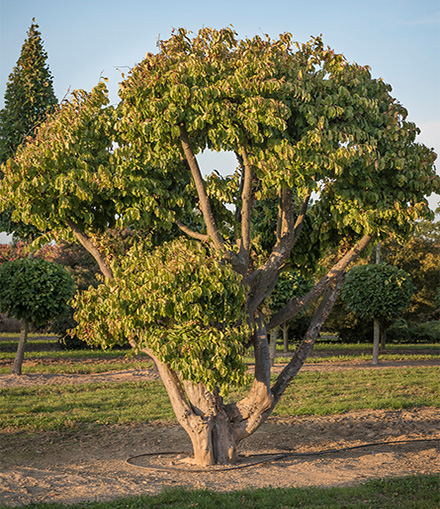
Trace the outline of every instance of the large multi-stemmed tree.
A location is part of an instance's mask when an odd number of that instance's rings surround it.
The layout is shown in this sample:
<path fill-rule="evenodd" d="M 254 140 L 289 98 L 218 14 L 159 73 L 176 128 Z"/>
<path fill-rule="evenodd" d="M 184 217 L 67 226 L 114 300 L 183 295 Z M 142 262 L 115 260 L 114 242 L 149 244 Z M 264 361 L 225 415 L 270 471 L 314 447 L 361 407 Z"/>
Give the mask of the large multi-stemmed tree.
<path fill-rule="evenodd" d="M 77 91 L 39 130 L 38 135 L 1 169 L 5 174 L 0 192 L 2 207 L 15 206 L 15 218 L 29 222 L 47 234 L 41 239 L 62 238 L 79 242 L 96 258 L 103 275 L 103 284 L 80 295 L 77 300 L 79 332 L 91 342 L 108 346 L 124 340 L 153 358 L 167 390 L 177 418 L 192 440 L 195 463 L 202 465 L 237 461 L 237 445 L 264 423 L 305 360 L 337 296 L 347 267 L 375 236 L 406 235 L 417 218 L 430 215 L 425 196 L 440 187 L 433 165 L 436 154 L 414 141 L 418 128 L 407 120 L 407 111 L 390 95 L 391 87 L 372 77 L 369 69 L 349 62 L 324 46 L 319 38 L 302 45 L 294 43 L 288 33 L 275 40 L 257 37 L 239 40 L 232 29 L 213 30 L 206 27 L 194 36 L 182 29 L 161 43 L 158 54 L 148 54 L 121 84 L 119 106 L 109 107 L 103 82 L 89 93 Z M 289 363 L 271 385 L 267 332 L 289 320 L 320 298 L 306 335 Z M 314 265 L 329 247 L 336 253 L 333 265 L 304 296 L 291 299 L 269 319 L 265 319 L 265 302 L 283 271 L 291 269 L 304 271 Z M 214 173 L 205 178 L 196 156 L 205 149 L 235 152 L 238 161 L 229 178 Z M 255 351 L 255 367 L 249 392 L 242 400 L 226 404 L 222 396 L 228 387 L 245 383 L 249 378 L 242 357 L 248 347 Z M 257 220 L 266 209 L 275 210 L 276 220 L 263 249 L 260 242 L 265 233 Z"/>

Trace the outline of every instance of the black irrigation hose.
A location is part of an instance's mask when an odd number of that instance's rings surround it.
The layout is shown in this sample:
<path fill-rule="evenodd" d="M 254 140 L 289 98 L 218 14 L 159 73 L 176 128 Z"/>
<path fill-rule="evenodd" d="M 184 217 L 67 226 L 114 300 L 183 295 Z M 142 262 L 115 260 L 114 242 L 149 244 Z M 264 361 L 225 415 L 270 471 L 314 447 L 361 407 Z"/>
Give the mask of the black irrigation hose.
<path fill-rule="evenodd" d="M 214 467 L 207 467 L 203 469 L 192 469 L 173 467 L 156 467 L 137 465 L 130 462 L 133 460 L 142 457 L 149 457 L 163 455 L 173 455 L 188 454 L 188 452 L 170 452 L 148 453 L 141 454 L 129 457 L 126 461 L 129 465 L 141 468 L 162 471 L 171 471 L 193 473 L 213 473 L 221 471 L 226 471 L 246 468 L 260 464 L 273 462 L 290 457 L 297 457 L 320 456 L 335 453 L 383 445 L 390 445 L 421 442 L 439 442 L 440 438 L 436 438 L 428 439 L 415 439 L 391 441 L 386 442 L 384 441 L 368 443 L 360 445 L 334 449 L 305 453 L 288 452 L 277 454 L 255 454 L 254 457 L 258 457 L 265 456 L 265 459 L 258 460 L 242 465 L 228 466 L 220 468 Z"/>

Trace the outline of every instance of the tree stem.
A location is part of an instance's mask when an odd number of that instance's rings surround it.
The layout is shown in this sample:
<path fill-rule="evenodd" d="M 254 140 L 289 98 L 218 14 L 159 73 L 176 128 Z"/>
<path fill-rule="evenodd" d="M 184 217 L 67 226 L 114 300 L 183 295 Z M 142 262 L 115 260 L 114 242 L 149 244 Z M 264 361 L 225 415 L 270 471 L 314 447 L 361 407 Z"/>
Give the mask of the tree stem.
<path fill-rule="evenodd" d="M 22 363 L 23 365 L 25 347 L 28 335 L 29 324 L 26 320 L 22 320 L 21 327 L 20 337 L 18 346 L 12 369 L 11 370 L 11 374 L 22 375 Z"/>

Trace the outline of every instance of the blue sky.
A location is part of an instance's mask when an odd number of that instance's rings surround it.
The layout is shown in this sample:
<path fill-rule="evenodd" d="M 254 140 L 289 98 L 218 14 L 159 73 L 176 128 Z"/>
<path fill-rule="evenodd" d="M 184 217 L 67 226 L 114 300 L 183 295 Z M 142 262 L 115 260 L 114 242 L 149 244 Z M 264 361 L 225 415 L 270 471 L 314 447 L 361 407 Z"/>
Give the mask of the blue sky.
<path fill-rule="evenodd" d="M 19 56 L 23 42 L 33 17 L 40 26 L 57 97 L 61 99 L 67 91 L 79 88 L 90 90 L 99 80 L 101 74 L 108 77 L 112 103 L 116 102 L 120 72 L 142 60 L 146 52 L 155 52 L 157 39 L 168 39 L 172 28 L 183 27 L 195 31 L 204 26 L 216 28 L 232 25 L 241 37 L 265 34 L 275 37 L 282 32 L 291 32 L 296 40 L 302 42 L 322 33 L 324 42 L 351 61 L 370 66 L 375 77 L 380 77 L 393 86 L 393 95 L 410 111 L 410 118 L 423 130 L 419 140 L 440 153 L 440 0 L 434 0 L 321 0 L 308 1 L 288 0 L 263 1 L 259 0 L 167 0 L 163 2 L 147 0 L 0 0 L 0 109 L 4 104 L 4 94 L 8 78 Z M 439 201 L 438 196 L 429 201 L 434 208 Z"/>

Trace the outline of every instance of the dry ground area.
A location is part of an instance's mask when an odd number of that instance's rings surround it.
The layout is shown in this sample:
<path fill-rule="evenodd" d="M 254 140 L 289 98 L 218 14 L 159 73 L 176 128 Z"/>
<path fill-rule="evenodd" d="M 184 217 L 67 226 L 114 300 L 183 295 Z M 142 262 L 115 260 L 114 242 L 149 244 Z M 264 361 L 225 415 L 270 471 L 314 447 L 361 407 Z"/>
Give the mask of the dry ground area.
<path fill-rule="evenodd" d="M 126 495 L 154 494 L 169 486 L 183 486 L 228 491 L 251 487 L 329 486 L 354 484 L 371 478 L 400 476 L 420 473 L 425 474 L 440 473 L 440 442 L 417 442 L 406 444 L 386 444 L 373 447 L 313 456 L 293 456 L 280 460 L 229 471 L 197 472 L 186 471 L 175 456 L 163 456 L 161 466 L 184 469 L 166 471 L 141 468 L 126 463 L 128 457 L 147 452 L 190 451 L 189 439 L 178 425 L 105 426 L 96 432 L 52 432 L 4 434 L 1 438 L 0 480 L 1 490 L 0 502 L 13 506 L 38 501 L 52 501 L 70 503 L 92 500 L 103 501 Z M 244 442 L 242 452 L 247 454 L 278 453 L 291 449 L 296 453 L 308 453 L 365 444 L 371 442 L 429 438 L 439 437 L 439 416 L 436 410 L 428 408 L 402 411 L 364 411 L 335 416 L 271 419 L 254 435 Z M 158 467 L 158 461 L 148 457 L 134 460 L 138 465 Z"/>

